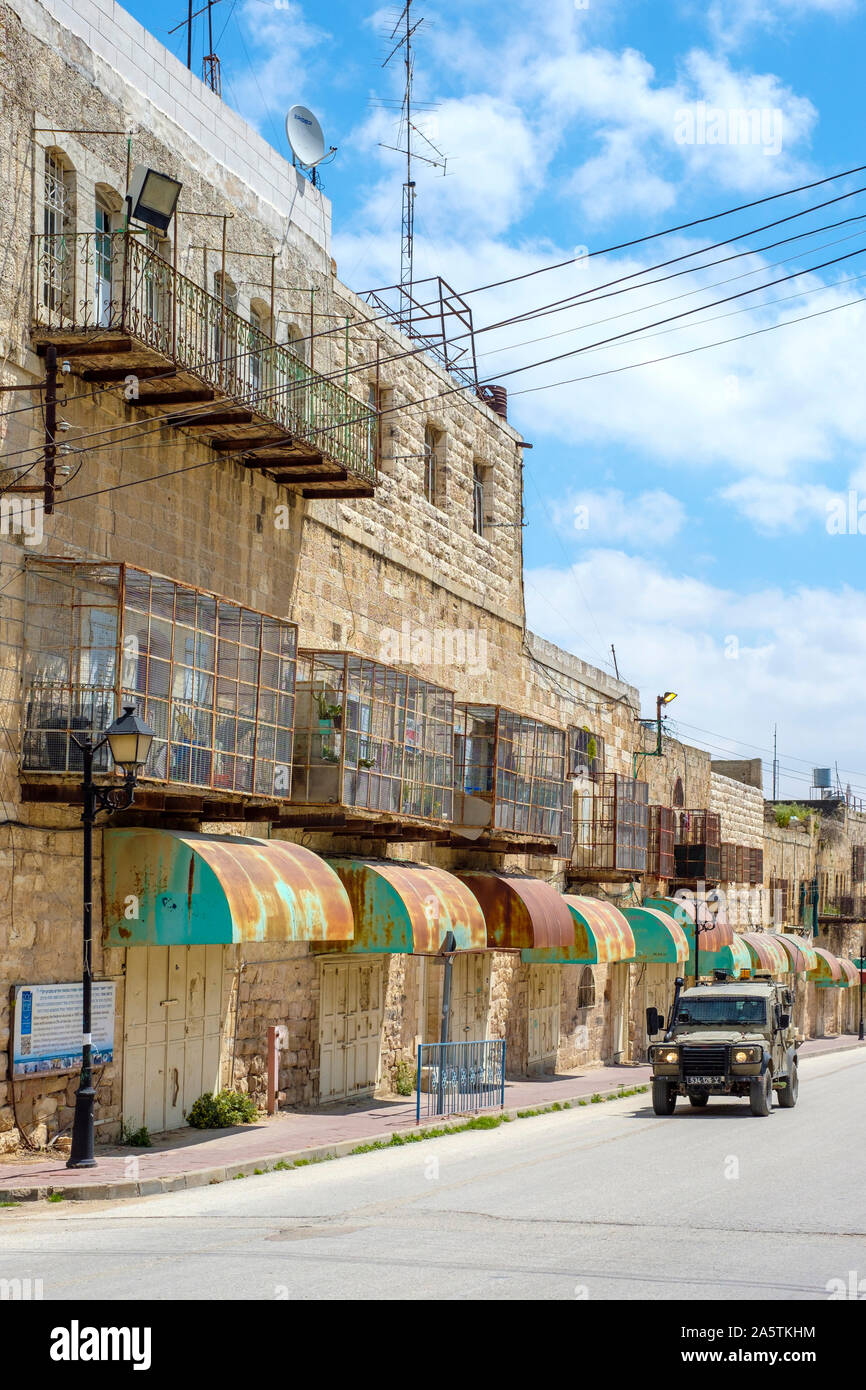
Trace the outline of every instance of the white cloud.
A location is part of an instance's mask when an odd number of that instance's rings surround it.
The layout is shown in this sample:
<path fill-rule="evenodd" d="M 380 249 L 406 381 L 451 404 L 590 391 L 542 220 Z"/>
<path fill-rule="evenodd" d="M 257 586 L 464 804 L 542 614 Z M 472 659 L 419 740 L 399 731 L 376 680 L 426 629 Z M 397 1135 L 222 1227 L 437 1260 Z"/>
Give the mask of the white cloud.
<path fill-rule="evenodd" d="M 719 496 L 730 503 L 760 531 L 769 534 L 785 531 L 803 531 L 810 523 L 826 525 L 829 507 L 838 502 L 839 493 L 819 484 L 784 483 L 759 477 L 750 477 L 722 489 Z"/>
<path fill-rule="evenodd" d="M 547 567 L 527 571 L 527 616 L 532 629 L 585 657 L 587 648 L 579 629 L 588 608 L 605 641 L 614 641 L 622 676 L 640 688 L 648 705 L 655 691 L 674 688 L 680 697 L 670 712 L 684 739 L 711 742 L 720 756 L 727 744 L 717 735 L 771 745 L 773 721 L 779 721 L 782 764 L 805 773 L 805 783 L 783 773 L 784 794 L 806 794 L 809 769 L 792 761 L 794 756 L 819 766 L 839 761 L 843 781 L 857 784 L 857 795 L 866 795 L 866 752 L 861 706 L 866 673 L 866 594 L 843 584 L 837 589 L 804 586 L 789 593 L 772 587 L 741 594 L 613 549 L 598 549 L 567 570 Z M 866 537 L 838 537 L 839 545 L 866 547 Z M 713 731 L 714 738 L 695 733 L 696 729 Z"/>
<path fill-rule="evenodd" d="M 679 532 L 686 520 L 685 508 L 677 498 L 662 490 L 648 490 L 630 497 L 617 488 L 601 491 L 586 490 L 577 492 L 564 503 L 555 505 L 554 522 L 574 539 L 585 541 L 594 547 L 623 542 L 641 547 L 658 544 L 661 536 L 667 541 Z"/>
<path fill-rule="evenodd" d="M 707 11 L 709 26 L 716 39 L 722 46 L 733 47 L 741 43 L 755 30 L 764 29 L 771 31 L 811 17 L 845 18 L 855 13 L 861 0 L 738 0 L 733 4 L 728 0 L 712 0 Z"/>

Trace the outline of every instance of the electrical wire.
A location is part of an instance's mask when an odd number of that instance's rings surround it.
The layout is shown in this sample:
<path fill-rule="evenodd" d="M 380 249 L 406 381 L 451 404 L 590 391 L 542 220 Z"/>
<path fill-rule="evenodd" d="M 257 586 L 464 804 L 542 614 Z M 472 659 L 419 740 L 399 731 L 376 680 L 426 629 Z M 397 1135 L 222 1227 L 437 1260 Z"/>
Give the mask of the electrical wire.
<path fill-rule="evenodd" d="M 638 325 L 623 332 L 541 360 L 517 366 L 496 374 L 497 381 L 579 355 L 647 333 L 651 329 L 664 326 L 721 304 L 732 302 L 744 297 L 848 260 L 863 253 L 866 247 L 860 247 L 854 251 L 832 258 L 801 271 L 796 271 L 761 284 L 654 321 L 648 324 Z M 104 435 L 122 433 L 125 437 L 134 430 L 142 436 L 164 427 L 166 419 L 161 417 L 156 420 L 118 424 L 98 431 L 91 431 L 83 437 L 83 441 Z M 466 386 L 461 384 L 411 402 L 395 405 L 380 411 L 380 416 L 466 390 Z M 181 427 L 185 421 L 193 422 L 196 414 L 213 409 L 213 402 L 201 402 L 195 408 L 170 416 L 171 423 Z M 365 414 L 310 431 L 313 436 L 330 433 L 354 423 L 362 423 L 369 419 L 369 412 L 365 410 Z M 239 440 L 238 454 L 253 455 L 258 447 L 262 449 L 274 448 L 278 441 L 243 449 L 243 440 Z M 13 452 L 5 457 L 10 458 L 33 451 L 33 447 Z M 70 449 L 68 453 L 81 453 L 80 449 Z M 265 392 L 256 394 L 254 400 L 258 401 L 259 395 Z M 487 384 L 491 378 L 478 384 Z M 547 389 L 547 386 L 529 389 Z M 231 397 L 233 402 L 241 397 Z M 526 394 L 525 390 L 514 394 Z"/>

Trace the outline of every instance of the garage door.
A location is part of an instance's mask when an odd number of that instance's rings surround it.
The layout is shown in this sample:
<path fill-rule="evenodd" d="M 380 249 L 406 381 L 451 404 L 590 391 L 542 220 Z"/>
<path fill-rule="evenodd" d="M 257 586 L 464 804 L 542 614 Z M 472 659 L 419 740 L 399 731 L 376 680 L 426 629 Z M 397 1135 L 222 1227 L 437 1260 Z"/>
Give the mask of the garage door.
<path fill-rule="evenodd" d="M 530 1071 L 554 1071 L 556 1067 L 560 1027 L 561 967 L 554 965 L 541 965 L 533 964 L 529 966 L 528 1063 Z"/>
<path fill-rule="evenodd" d="M 380 957 L 360 960 L 322 960 L 320 968 L 320 1064 L 319 1095 L 320 1101 L 336 1101 L 371 1093 L 376 1087 L 379 1076 L 380 1044 L 383 1016 L 383 962 Z"/>
<path fill-rule="evenodd" d="M 201 1094 L 218 1089 L 220 1073 L 220 1048 L 225 947 L 218 945 L 129 948 L 126 953 L 122 1116 L 133 1128 L 144 1124 L 152 1134 L 184 1126 L 187 1110 Z"/>

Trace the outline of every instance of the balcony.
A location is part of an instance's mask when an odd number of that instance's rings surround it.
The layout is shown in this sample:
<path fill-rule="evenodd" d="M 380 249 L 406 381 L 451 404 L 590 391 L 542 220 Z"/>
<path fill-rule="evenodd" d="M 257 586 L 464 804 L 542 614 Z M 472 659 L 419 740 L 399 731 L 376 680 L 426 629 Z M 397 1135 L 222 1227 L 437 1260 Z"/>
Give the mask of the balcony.
<path fill-rule="evenodd" d="M 633 878 L 647 872 L 648 831 L 649 825 L 648 783 L 615 774 L 601 777 L 590 789 L 579 789 L 575 794 L 575 841 L 571 875 L 583 879 L 615 880 L 621 877 Z"/>
<path fill-rule="evenodd" d="M 675 871 L 675 848 L 676 814 L 673 809 L 660 804 L 651 804 L 649 808 L 646 874 L 665 879 L 672 879 Z"/>
<path fill-rule="evenodd" d="M 310 369 L 284 345 L 278 345 L 216 297 L 171 267 L 133 233 L 96 233 L 35 236 L 33 343 L 40 353 L 52 342 L 82 380 L 103 385 L 138 378 L 137 408 L 154 411 L 167 424 L 195 434 L 215 451 L 300 490 L 305 497 L 372 497 L 376 482 L 377 413 L 336 383 Z"/>
<path fill-rule="evenodd" d="M 370 659 L 348 652 L 303 650 L 298 653 L 296 720 L 290 806 L 282 809 L 278 824 L 403 841 L 449 839 L 453 810 L 453 761 L 454 698 L 450 691 Z"/>
<path fill-rule="evenodd" d="M 292 624 L 128 565 L 29 559 L 26 583 L 24 730 L 21 773 L 24 799 L 79 803 L 82 759 L 74 737 L 99 736 L 125 704 L 134 704 L 157 733 L 136 795 L 136 809 L 186 811 L 206 819 L 273 819 L 276 804 L 288 796 L 291 772 L 297 628 Z M 105 748 L 98 755 L 97 771 L 109 772 Z"/>
<path fill-rule="evenodd" d="M 458 843 L 476 842 L 480 848 L 570 855 L 571 827 L 570 818 L 571 782 L 566 780 L 567 735 L 564 731 L 498 706 L 459 704 L 455 714 L 456 797 L 454 811 L 454 828 Z"/>
<path fill-rule="evenodd" d="M 683 883 L 695 883 L 700 881 L 719 883 L 721 876 L 721 822 L 719 814 L 702 809 L 687 809 L 680 813 L 676 844 L 674 848 L 676 879 Z"/>
<path fill-rule="evenodd" d="M 820 903 L 818 912 L 819 920 L 828 925 L 834 923 L 866 922 L 866 897 L 849 894 L 844 894 L 835 896 L 823 898 Z"/>

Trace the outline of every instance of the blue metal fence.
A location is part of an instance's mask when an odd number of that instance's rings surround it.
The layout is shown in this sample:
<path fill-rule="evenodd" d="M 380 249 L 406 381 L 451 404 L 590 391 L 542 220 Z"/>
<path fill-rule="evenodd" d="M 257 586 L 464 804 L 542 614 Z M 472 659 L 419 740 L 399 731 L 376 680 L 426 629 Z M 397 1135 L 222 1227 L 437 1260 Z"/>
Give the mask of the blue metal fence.
<path fill-rule="evenodd" d="M 473 1112 L 496 1107 L 504 1108 L 505 1070 L 505 1040 L 482 1040 L 444 1043 L 425 1043 L 419 1045 L 417 1076 L 416 1122 L 420 1123 L 424 1098 L 423 1114 L 427 1117 Z"/>

